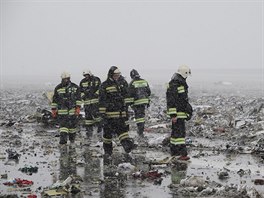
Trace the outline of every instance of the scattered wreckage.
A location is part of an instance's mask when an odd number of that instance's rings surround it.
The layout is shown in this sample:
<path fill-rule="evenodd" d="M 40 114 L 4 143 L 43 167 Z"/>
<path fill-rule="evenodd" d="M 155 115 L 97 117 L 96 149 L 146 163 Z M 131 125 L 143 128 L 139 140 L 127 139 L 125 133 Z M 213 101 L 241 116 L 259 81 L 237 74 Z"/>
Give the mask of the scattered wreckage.
<path fill-rule="evenodd" d="M 182 162 L 169 155 L 170 121 L 166 114 L 166 103 L 163 95 L 158 90 L 152 98 L 152 102 L 147 111 L 147 120 L 144 140 L 138 139 L 132 112 L 130 122 L 131 136 L 135 138 L 138 147 L 131 154 L 130 159 L 117 155 L 113 155 L 113 161 L 109 164 L 103 164 L 102 146 L 99 134 L 95 134 L 87 140 L 80 126 L 79 137 L 76 142 L 74 154 L 71 155 L 69 145 L 66 157 L 62 153 L 58 145 L 56 119 L 52 118 L 49 105 L 50 94 L 38 92 L 4 91 L 1 97 L 0 128 L 1 142 L 0 165 L 1 169 L 0 188 L 0 197 L 11 196 L 16 197 L 23 195 L 29 198 L 37 197 L 76 196 L 83 197 L 88 196 L 99 197 L 106 194 L 133 197 L 150 197 L 162 193 L 163 196 L 171 194 L 181 197 L 263 197 L 264 173 L 264 99 L 241 96 L 223 96 L 219 94 L 208 95 L 199 93 L 189 96 L 194 109 L 193 119 L 187 122 L 187 140 L 191 158 L 191 162 Z M 118 140 L 114 140 L 114 154 L 123 153 Z M 130 186 L 131 181 L 136 187 Z M 144 192 L 144 187 L 149 190 Z"/>

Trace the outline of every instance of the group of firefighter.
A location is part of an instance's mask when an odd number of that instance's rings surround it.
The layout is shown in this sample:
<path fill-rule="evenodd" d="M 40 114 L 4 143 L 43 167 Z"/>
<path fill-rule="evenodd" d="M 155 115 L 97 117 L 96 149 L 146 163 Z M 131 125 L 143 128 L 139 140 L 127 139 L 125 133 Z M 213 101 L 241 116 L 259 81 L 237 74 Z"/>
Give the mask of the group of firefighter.
<path fill-rule="evenodd" d="M 82 104 L 84 109 L 85 115 L 84 125 L 86 130 L 86 136 L 91 137 L 93 130 L 96 126 L 98 134 L 103 130 L 103 148 L 105 157 L 111 157 L 113 150 L 112 139 L 114 135 L 118 136 L 120 142 L 126 153 L 130 153 L 135 147 L 134 141 L 129 135 L 129 115 L 128 111 L 129 105 L 134 112 L 139 141 L 144 138 L 145 118 L 145 110 L 150 104 L 150 99 L 151 91 L 148 82 L 140 76 L 137 70 L 132 69 L 130 73 L 131 81 L 129 84 L 121 74 L 119 68 L 115 66 L 111 66 L 108 72 L 107 78 L 102 84 L 100 78 L 92 74 L 90 70 L 83 71 L 83 78 L 78 85 L 70 81 L 70 73 L 64 71 L 61 75 L 61 83 L 55 87 L 52 104 L 52 116 L 58 120 L 59 124 L 60 139 L 59 143 L 63 145 L 67 144 L 68 139 L 73 144 L 75 140 Z M 190 120 L 192 113 L 192 108 L 188 101 L 188 86 L 185 79 L 191 74 L 190 68 L 185 65 L 181 65 L 171 79 L 168 85 L 166 93 L 167 105 L 167 113 L 170 117 L 172 122 L 172 129 L 170 141 L 171 155 L 176 156 L 182 160 L 189 160 L 185 142 L 185 120 Z"/>

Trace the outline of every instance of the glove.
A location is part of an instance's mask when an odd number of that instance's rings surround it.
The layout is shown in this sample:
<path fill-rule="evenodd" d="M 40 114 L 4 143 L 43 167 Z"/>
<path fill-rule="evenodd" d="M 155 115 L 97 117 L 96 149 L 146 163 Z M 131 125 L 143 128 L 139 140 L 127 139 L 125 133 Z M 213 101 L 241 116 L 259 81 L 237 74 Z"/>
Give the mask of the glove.
<path fill-rule="evenodd" d="M 75 115 L 79 116 L 77 115 L 79 115 L 81 110 L 80 107 L 76 107 L 75 110 Z"/>
<path fill-rule="evenodd" d="M 57 109 L 52 109 L 52 117 L 55 118 L 57 117 Z"/>

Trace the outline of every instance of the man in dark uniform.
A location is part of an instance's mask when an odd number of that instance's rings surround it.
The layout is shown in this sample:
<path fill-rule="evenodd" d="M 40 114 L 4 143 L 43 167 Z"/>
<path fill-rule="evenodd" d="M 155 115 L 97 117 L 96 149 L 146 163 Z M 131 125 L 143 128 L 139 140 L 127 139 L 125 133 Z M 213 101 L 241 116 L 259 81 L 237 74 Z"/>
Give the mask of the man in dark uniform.
<path fill-rule="evenodd" d="M 133 139 L 130 138 L 127 129 L 126 121 L 127 119 L 127 108 L 125 103 L 125 99 L 127 95 L 127 89 L 119 80 L 121 74 L 119 70 L 116 66 L 112 66 L 109 70 L 107 80 L 102 83 L 99 92 L 99 110 L 102 116 L 104 125 L 103 128 L 103 146 L 106 158 L 112 155 L 113 146 L 112 145 L 112 137 L 114 133 L 118 135 L 119 140 L 124 149 L 126 153 L 130 153 L 134 146 Z"/>
<path fill-rule="evenodd" d="M 98 132 L 102 131 L 101 130 L 101 127 L 100 122 L 98 101 L 99 93 L 99 88 L 101 84 L 101 81 L 99 77 L 93 75 L 90 70 L 84 70 L 83 73 L 84 78 L 81 80 L 80 85 L 81 96 L 84 103 L 85 116 L 85 120 L 84 124 L 86 128 L 87 133 L 86 131 L 88 137 L 92 135 L 93 129 L 93 128 L 96 124 L 98 127 Z"/>
<path fill-rule="evenodd" d="M 185 140 L 186 133 L 185 124 L 185 120 L 189 120 L 192 115 L 192 108 L 188 101 L 188 86 L 186 82 L 186 78 L 192 73 L 189 67 L 185 65 L 181 65 L 178 69 L 177 73 L 174 74 L 168 86 L 166 94 L 168 114 L 171 118 L 172 122 L 172 129 L 170 141 L 171 151 L 171 156 L 181 156 L 177 159 L 184 160 L 188 160 L 190 159 L 187 154 L 187 150 Z"/>
<path fill-rule="evenodd" d="M 149 85 L 147 81 L 141 78 L 137 70 L 133 69 L 130 73 L 130 76 L 132 80 L 129 85 L 129 95 L 131 99 L 131 106 L 134 111 L 135 115 L 136 122 L 138 130 L 137 132 L 138 132 L 139 137 L 143 137 L 143 135 L 145 124 L 145 108 L 149 106 L 150 100 L 149 98 L 151 94 L 151 91 Z"/>
<path fill-rule="evenodd" d="M 74 143 L 75 139 L 78 122 L 78 117 L 80 113 L 81 101 L 81 96 L 79 86 L 72 82 L 71 82 L 70 78 L 70 74 L 67 72 L 63 72 L 61 75 L 61 79 L 62 79 L 61 83 L 57 85 L 54 91 L 53 99 L 52 104 L 52 116 L 54 117 L 58 116 L 60 137 L 60 144 L 66 144 L 69 137 L 70 143 Z"/>

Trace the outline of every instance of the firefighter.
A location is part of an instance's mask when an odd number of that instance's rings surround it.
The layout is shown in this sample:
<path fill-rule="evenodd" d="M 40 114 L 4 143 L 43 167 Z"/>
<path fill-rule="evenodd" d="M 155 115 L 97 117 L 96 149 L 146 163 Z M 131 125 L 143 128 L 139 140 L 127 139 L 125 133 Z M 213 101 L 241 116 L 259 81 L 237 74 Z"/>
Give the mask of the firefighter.
<path fill-rule="evenodd" d="M 88 137 L 92 135 L 93 129 L 93 128 L 96 124 L 98 127 L 98 132 L 101 132 L 101 128 L 100 121 L 98 101 L 99 93 L 99 88 L 101 84 L 101 81 L 99 77 L 93 75 L 90 70 L 86 70 L 82 72 L 84 77 L 80 82 L 80 86 L 81 96 L 84 103 L 85 117 L 85 123 L 86 133 Z"/>
<path fill-rule="evenodd" d="M 172 123 L 172 129 L 170 141 L 170 148 L 172 156 L 179 156 L 178 159 L 183 160 L 188 160 L 190 159 L 187 153 L 187 150 L 185 140 L 186 131 L 185 126 L 185 120 L 189 120 L 192 115 L 192 108 L 188 101 L 188 86 L 186 82 L 187 77 L 191 75 L 191 69 L 186 65 L 181 65 L 173 76 L 169 83 L 166 93 L 167 107 L 167 112 L 171 119 Z"/>
<path fill-rule="evenodd" d="M 52 115 L 54 118 L 58 116 L 60 139 L 59 143 L 62 145 L 67 143 L 68 138 L 72 144 L 75 140 L 78 123 L 78 118 L 80 113 L 81 103 L 81 96 L 79 86 L 72 82 L 71 82 L 70 78 L 70 74 L 67 72 L 63 72 L 61 75 L 61 83 L 59 84 L 55 87 L 53 99 L 52 104 Z"/>
<path fill-rule="evenodd" d="M 137 70 L 133 69 L 132 69 L 130 73 L 130 76 L 132 80 L 129 85 L 129 93 L 131 104 L 132 109 L 133 109 L 135 114 L 135 118 L 138 130 L 137 130 L 139 137 L 143 137 L 143 135 L 145 124 L 145 107 L 149 107 L 151 91 L 149 85 L 147 81 L 141 78 Z"/>
<path fill-rule="evenodd" d="M 127 88 L 121 83 L 119 79 L 121 74 L 119 70 L 116 66 L 112 66 L 109 70 L 107 80 L 103 82 L 100 88 L 99 95 L 99 110 L 102 116 L 104 125 L 103 126 L 103 146 L 105 154 L 104 159 L 111 158 L 113 148 L 112 143 L 112 135 L 117 134 L 120 142 L 124 149 L 126 153 L 130 153 L 134 147 L 134 143 L 132 138 L 130 138 L 128 132 L 126 124 L 127 116 L 125 100 L 127 93 Z"/>

